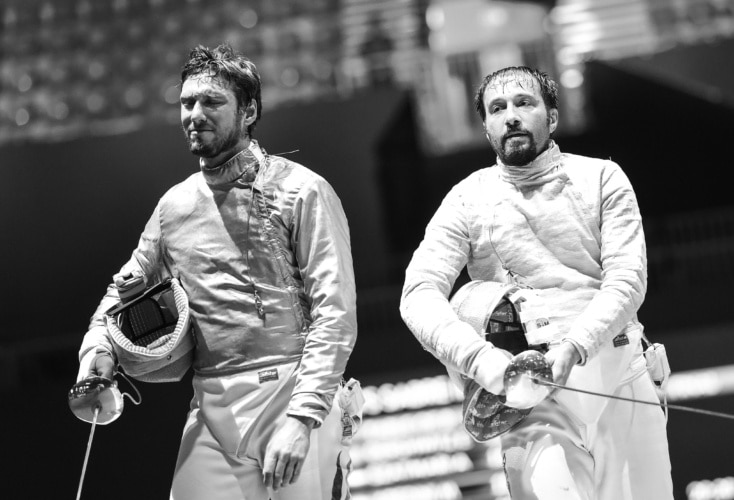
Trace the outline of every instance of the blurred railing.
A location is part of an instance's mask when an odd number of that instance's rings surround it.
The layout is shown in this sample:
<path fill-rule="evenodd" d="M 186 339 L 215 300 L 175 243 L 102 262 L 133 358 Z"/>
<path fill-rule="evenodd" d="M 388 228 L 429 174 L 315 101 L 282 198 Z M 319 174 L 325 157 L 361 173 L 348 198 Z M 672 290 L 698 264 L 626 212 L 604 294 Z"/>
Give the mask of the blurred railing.
<path fill-rule="evenodd" d="M 730 2 L 715 0 L 563 0 L 558 0 L 551 14 L 561 64 L 571 64 L 590 59 L 612 60 L 635 56 L 651 55 L 679 45 L 706 43 L 734 36 L 734 10 Z"/>
<path fill-rule="evenodd" d="M 178 121 L 179 73 L 190 49 L 199 44 L 212 47 L 226 41 L 255 61 L 262 75 L 264 108 L 271 109 L 294 102 L 340 96 L 375 84 L 401 85 L 412 78 L 410 60 L 424 38 L 423 0 L 292 0 L 275 2 L 267 0 L 10 0 L 0 3 L 0 143 L 34 140 L 57 141 L 84 135 L 115 134 L 138 128 L 145 122 Z"/>
<path fill-rule="evenodd" d="M 57 141 L 84 135 L 115 134 L 139 128 L 144 122 L 178 121 L 178 78 L 189 49 L 198 44 L 213 46 L 225 40 L 254 59 L 262 74 L 266 110 L 304 100 L 336 98 L 383 84 L 415 90 L 424 150 L 438 154 L 483 140 L 472 109 L 473 92 L 484 75 L 502 66 L 522 64 L 538 67 L 558 79 L 562 93 L 562 126 L 572 133 L 585 127 L 583 62 L 592 59 L 608 60 L 659 52 L 681 44 L 705 43 L 734 36 L 734 8 L 722 0 L 598 0 L 559 0 L 551 11 L 532 2 L 395 0 L 79 0 L 7 0 L 0 4 L 0 143 L 34 140 Z"/>

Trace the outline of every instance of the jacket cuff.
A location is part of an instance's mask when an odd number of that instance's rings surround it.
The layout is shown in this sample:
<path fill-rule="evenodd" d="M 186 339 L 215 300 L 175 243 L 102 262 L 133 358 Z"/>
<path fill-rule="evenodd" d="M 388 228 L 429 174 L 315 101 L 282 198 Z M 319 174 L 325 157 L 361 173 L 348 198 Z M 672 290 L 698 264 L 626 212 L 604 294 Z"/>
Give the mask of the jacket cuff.
<path fill-rule="evenodd" d="M 569 338 L 563 338 L 561 342 L 568 342 L 572 344 L 576 349 L 580 356 L 580 360 L 576 365 L 582 366 L 586 364 L 588 357 L 588 352 L 580 343 L 573 339 Z"/>
<path fill-rule="evenodd" d="M 92 351 L 97 352 L 101 350 L 111 353 L 115 352 L 112 343 L 112 342 L 108 336 L 107 328 L 103 325 L 96 325 L 91 328 L 84 337 L 80 348 L 79 355 L 80 361 L 88 352 Z"/>
<path fill-rule="evenodd" d="M 292 397 L 285 415 L 312 418 L 315 422 L 314 428 L 319 428 L 330 411 L 326 406 L 322 399 L 317 395 L 312 393 L 296 394 Z"/>
<path fill-rule="evenodd" d="M 116 362 L 115 357 L 113 353 L 99 346 L 98 348 L 89 350 L 81 357 L 76 381 L 78 382 L 90 376 L 92 367 L 96 359 L 101 356 L 109 356 Z"/>

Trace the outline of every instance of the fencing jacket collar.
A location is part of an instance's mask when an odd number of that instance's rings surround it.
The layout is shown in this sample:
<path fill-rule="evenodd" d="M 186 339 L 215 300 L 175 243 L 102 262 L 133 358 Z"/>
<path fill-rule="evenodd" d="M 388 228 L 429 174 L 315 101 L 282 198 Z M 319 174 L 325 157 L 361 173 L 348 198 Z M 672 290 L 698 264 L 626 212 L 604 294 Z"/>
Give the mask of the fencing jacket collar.
<path fill-rule="evenodd" d="M 210 168 L 201 166 L 201 170 L 208 185 L 213 186 L 221 185 L 239 181 L 250 183 L 254 181 L 260 165 L 264 160 L 264 155 L 256 140 L 252 139 L 248 147 L 241 151 L 224 163 L 216 167 Z"/>
<path fill-rule="evenodd" d="M 560 149 L 552 140 L 547 149 L 527 165 L 519 166 L 510 166 L 503 164 L 499 158 L 497 158 L 497 164 L 500 168 L 500 174 L 502 179 L 516 185 L 531 185 L 544 183 L 556 176 L 551 174 L 557 173 L 562 157 Z"/>

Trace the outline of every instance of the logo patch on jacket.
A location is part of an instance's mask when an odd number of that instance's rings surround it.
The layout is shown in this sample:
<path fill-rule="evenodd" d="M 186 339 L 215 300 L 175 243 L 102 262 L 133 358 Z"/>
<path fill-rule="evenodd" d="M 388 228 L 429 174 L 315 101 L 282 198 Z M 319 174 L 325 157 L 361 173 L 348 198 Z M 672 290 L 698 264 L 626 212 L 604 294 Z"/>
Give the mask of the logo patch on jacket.
<path fill-rule="evenodd" d="M 613 340 L 613 344 L 615 348 L 618 347 L 624 346 L 629 344 L 629 340 L 628 336 L 624 333 L 617 335 Z"/>
<path fill-rule="evenodd" d="M 269 382 L 268 381 L 278 380 L 278 372 L 276 368 L 272 368 L 274 369 L 269 369 L 258 372 L 259 383 Z"/>

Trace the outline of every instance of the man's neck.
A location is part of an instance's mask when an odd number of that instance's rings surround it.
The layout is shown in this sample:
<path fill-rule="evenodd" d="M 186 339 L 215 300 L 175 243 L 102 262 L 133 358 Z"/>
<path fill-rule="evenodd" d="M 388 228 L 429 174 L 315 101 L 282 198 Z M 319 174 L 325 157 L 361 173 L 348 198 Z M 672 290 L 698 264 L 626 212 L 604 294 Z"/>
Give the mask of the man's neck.
<path fill-rule="evenodd" d="M 524 166 L 530 166 L 546 153 L 547 153 L 553 144 L 554 144 L 552 140 L 549 139 L 541 149 L 539 150 L 534 158 Z"/>
<path fill-rule="evenodd" d="M 247 136 L 243 140 L 238 142 L 235 146 L 213 157 L 199 157 L 200 168 L 213 169 L 221 166 L 243 150 L 249 147 L 251 143 L 251 139 Z"/>

